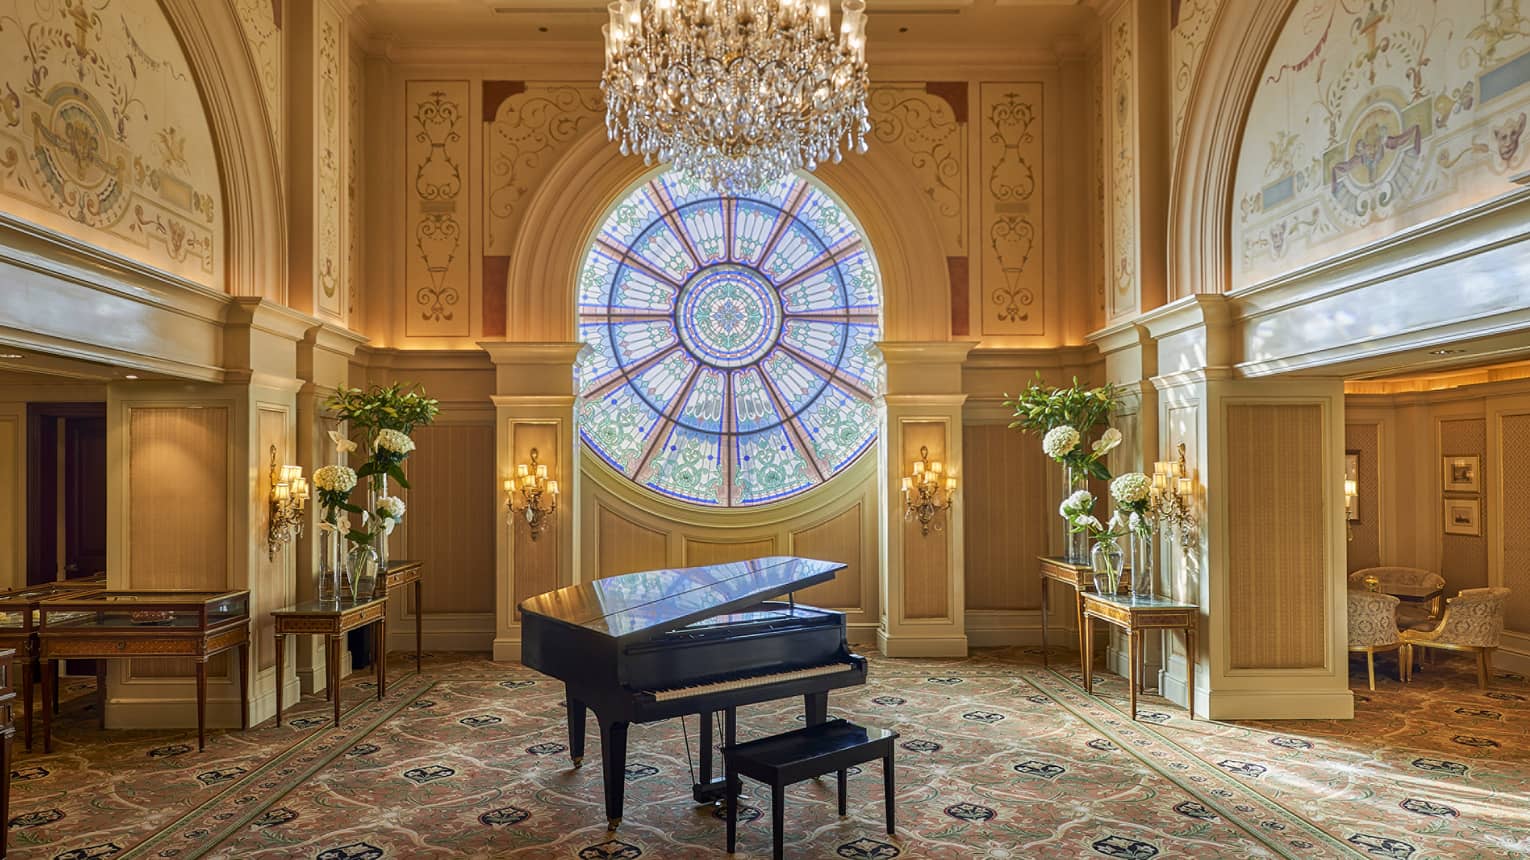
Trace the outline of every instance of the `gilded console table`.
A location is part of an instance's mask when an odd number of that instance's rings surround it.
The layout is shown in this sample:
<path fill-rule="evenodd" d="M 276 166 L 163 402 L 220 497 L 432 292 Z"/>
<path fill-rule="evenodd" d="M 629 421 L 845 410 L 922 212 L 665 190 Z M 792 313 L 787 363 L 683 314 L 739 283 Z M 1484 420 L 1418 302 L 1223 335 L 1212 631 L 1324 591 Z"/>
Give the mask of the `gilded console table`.
<path fill-rule="evenodd" d="M 41 601 L 103 590 L 104 582 L 75 580 L 43 584 L 0 592 L 0 648 L 13 649 L 20 664 L 20 688 L 22 701 L 24 746 L 29 753 L 32 749 L 33 684 L 40 678 L 42 668 L 39 658 L 37 631 Z M 57 663 L 54 666 L 52 711 L 57 714 L 58 706 Z"/>
<path fill-rule="evenodd" d="M 274 621 L 276 645 L 276 724 L 280 726 L 283 706 L 285 644 L 287 635 L 322 635 L 326 637 L 327 696 L 333 703 L 333 727 L 339 727 L 341 722 L 340 659 L 342 637 L 352 630 L 372 625 L 377 657 L 373 660 L 377 681 L 377 699 L 382 700 L 386 686 L 386 627 L 387 595 L 378 594 L 367 600 L 308 601 L 274 611 L 272 615 Z"/>
<path fill-rule="evenodd" d="M 1083 594 L 1093 589 L 1093 570 L 1091 564 L 1074 562 L 1060 557 L 1040 556 L 1038 560 L 1041 580 L 1041 626 L 1043 661 L 1044 667 L 1049 665 L 1048 646 L 1048 620 L 1050 612 L 1049 581 L 1063 584 L 1072 588 L 1080 652 L 1081 668 L 1085 666 L 1083 652 L 1084 647 Z"/>
<path fill-rule="evenodd" d="M 1139 633 L 1149 630 L 1182 630 L 1186 637 L 1189 719 L 1194 720 L 1194 688 L 1196 653 L 1195 638 L 1199 611 L 1196 605 L 1155 597 L 1136 597 L 1129 595 L 1102 595 L 1091 591 L 1082 594 L 1084 625 L 1084 684 L 1086 691 L 1092 694 L 1093 633 L 1091 619 L 1098 619 L 1121 629 L 1127 638 L 1129 653 L 1128 679 L 1131 719 L 1136 720 L 1138 694 L 1141 684 L 1143 645 Z"/>
<path fill-rule="evenodd" d="M 148 590 L 88 592 L 41 601 L 38 635 L 44 702 L 51 701 L 54 685 L 50 662 L 63 659 L 91 659 L 97 661 L 97 700 L 100 724 L 104 729 L 106 696 L 106 660 L 138 657 L 186 657 L 196 662 L 198 750 L 205 750 L 206 660 L 228 650 L 237 649 L 242 728 L 248 727 L 249 672 L 249 591 L 213 592 Z M 52 707 L 43 707 L 43 752 L 51 752 Z"/>
<path fill-rule="evenodd" d="M 413 560 L 389 560 L 385 575 L 380 576 L 376 594 L 384 596 L 411 582 L 414 586 L 414 596 L 416 645 L 416 672 L 421 668 L 423 631 L 422 574 L 423 565 L 421 561 Z M 385 653 L 386 642 L 379 653 Z"/>

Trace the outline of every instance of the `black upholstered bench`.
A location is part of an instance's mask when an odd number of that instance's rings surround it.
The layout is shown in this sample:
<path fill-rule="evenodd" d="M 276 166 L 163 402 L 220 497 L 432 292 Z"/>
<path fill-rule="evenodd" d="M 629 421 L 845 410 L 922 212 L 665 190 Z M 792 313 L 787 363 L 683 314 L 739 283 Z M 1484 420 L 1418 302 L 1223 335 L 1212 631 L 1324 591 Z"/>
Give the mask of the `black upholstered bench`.
<path fill-rule="evenodd" d="M 791 732 L 724 747 L 727 788 L 727 851 L 732 854 L 736 849 L 737 803 L 741 775 L 772 787 L 773 857 L 779 860 L 783 857 L 784 809 L 785 786 L 836 771 L 838 780 L 838 810 L 841 817 L 846 814 L 846 768 L 880 758 L 883 762 L 886 826 L 888 835 L 894 833 L 894 742 L 898 737 L 897 732 L 859 726 L 840 718 Z"/>

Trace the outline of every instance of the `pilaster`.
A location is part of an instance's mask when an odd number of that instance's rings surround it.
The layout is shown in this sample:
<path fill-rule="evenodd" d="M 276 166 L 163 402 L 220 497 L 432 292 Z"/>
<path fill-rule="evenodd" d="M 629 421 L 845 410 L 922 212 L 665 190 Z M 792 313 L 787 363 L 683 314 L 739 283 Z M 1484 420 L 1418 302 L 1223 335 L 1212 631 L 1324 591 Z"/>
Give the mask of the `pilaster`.
<path fill-rule="evenodd" d="M 496 630 L 492 655 L 496 661 L 519 661 L 520 653 L 519 603 L 528 597 L 574 583 L 578 566 L 575 536 L 580 493 L 574 418 L 574 364 L 582 343 L 537 343 L 481 342 L 496 366 L 496 392 L 493 399 L 496 415 L 496 487 L 513 475 L 516 464 L 529 462 L 531 449 L 537 448 L 540 462 L 549 466 L 549 476 L 559 481 L 562 491 L 557 512 L 534 539 L 524 519 L 506 516 L 496 539 Z M 501 489 L 497 503 L 503 508 L 506 499 Z"/>
<path fill-rule="evenodd" d="M 962 363 L 975 343 L 961 342 L 879 342 L 887 370 L 880 455 L 880 490 L 884 522 L 880 537 L 882 614 L 877 646 L 884 655 L 896 657 L 939 657 L 966 656 L 968 647 L 965 625 L 963 507 L 960 483 L 964 478 L 962 455 L 963 422 Z M 958 491 L 949 509 L 941 514 L 926 534 L 917 522 L 905 519 L 903 501 L 898 488 L 923 448 L 928 448 L 930 459 L 943 462 L 949 474 L 958 479 Z"/>

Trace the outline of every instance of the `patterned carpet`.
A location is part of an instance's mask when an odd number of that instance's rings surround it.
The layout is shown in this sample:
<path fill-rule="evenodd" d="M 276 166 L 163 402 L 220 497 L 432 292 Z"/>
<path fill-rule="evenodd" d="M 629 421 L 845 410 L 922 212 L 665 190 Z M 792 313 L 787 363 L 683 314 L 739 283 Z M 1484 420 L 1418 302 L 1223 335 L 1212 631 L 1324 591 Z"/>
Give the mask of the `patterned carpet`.
<path fill-rule="evenodd" d="M 851 775 L 849 817 L 835 815 L 833 779 L 800 784 L 787 792 L 787 856 L 863 860 L 967 858 L 1154 857 L 1457 858 L 1530 856 L 1529 684 L 1501 672 L 1488 693 L 1478 692 L 1463 660 L 1425 666 L 1408 688 L 1380 677 L 1375 695 L 1363 689 L 1363 667 L 1356 670 L 1357 720 L 1229 724 L 1186 720 L 1183 711 L 1149 695 L 1138 723 L 1125 719 L 1125 683 L 1102 675 L 1099 700 L 1082 694 L 1078 672 L 1043 670 L 1034 652 L 988 651 L 960 661 L 873 659 L 868 686 L 831 695 L 831 713 L 898 731 L 898 835 L 883 833 L 880 764 Z M 347 683 L 343 729 L 330 729 L 324 700 L 309 698 L 290 712 L 298 724 L 211 734 L 204 754 L 187 732 L 98 732 L 88 683 L 73 685 L 51 755 L 21 754 L 15 768 L 9 839 L 14 857 L 99 858 L 299 857 L 332 860 L 432 857 L 631 858 L 723 858 L 723 824 L 711 810 L 690 804 L 686 750 L 678 721 L 631 728 L 625 820 L 614 835 L 604 829 L 599 766 L 571 769 L 565 746 L 561 685 L 518 666 L 493 664 L 477 654 L 428 656 L 423 675 L 404 675 L 379 704 L 365 675 Z M 769 856 L 768 791 L 747 782 L 738 858 Z M 741 712 L 742 738 L 795 726 L 800 703 L 780 702 Z M 405 672 L 412 661 L 395 654 L 390 674 Z M 590 760 L 600 752 L 592 724 Z"/>

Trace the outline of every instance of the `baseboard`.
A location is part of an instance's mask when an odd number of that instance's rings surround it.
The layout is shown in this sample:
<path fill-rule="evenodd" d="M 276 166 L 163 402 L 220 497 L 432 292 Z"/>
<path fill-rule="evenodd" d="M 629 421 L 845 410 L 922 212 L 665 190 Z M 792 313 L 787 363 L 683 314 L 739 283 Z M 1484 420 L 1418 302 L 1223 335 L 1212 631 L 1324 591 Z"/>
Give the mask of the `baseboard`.
<path fill-rule="evenodd" d="M 492 640 L 492 658 L 494 662 L 502 662 L 519 663 L 521 659 L 521 638 L 497 637 Z"/>
<path fill-rule="evenodd" d="M 1215 720 L 1302 719 L 1352 719 L 1354 714 L 1353 695 L 1349 689 L 1330 691 L 1323 690 L 1215 691 L 1198 689 L 1196 712 Z"/>
<path fill-rule="evenodd" d="M 459 651 L 474 651 L 481 652 L 490 650 L 494 642 L 494 632 L 491 624 L 488 630 L 425 630 L 421 638 L 423 650 L 428 652 Z M 388 646 L 391 653 L 413 655 L 416 643 L 413 627 L 401 631 L 390 628 L 388 636 Z"/>
<path fill-rule="evenodd" d="M 968 656 L 969 644 L 967 636 L 956 636 L 926 637 L 902 635 L 891 636 L 880 630 L 877 635 L 878 650 L 884 656 L 898 658 L 959 658 Z"/>
<path fill-rule="evenodd" d="M 1494 670 L 1513 672 L 1522 675 L 1530 676 L 1530 636 L 1518 633 L 1506 632 L 1501 646 L 1492 653 L 1492 666 Z"/>
<path fill-rule="evenodd" d="M 969 644 L 973 647 L 1039 646 L 1041 641 L 1040 618 L 1038 610 L 973 610 L 965 613 L 965 631 Z"/>

